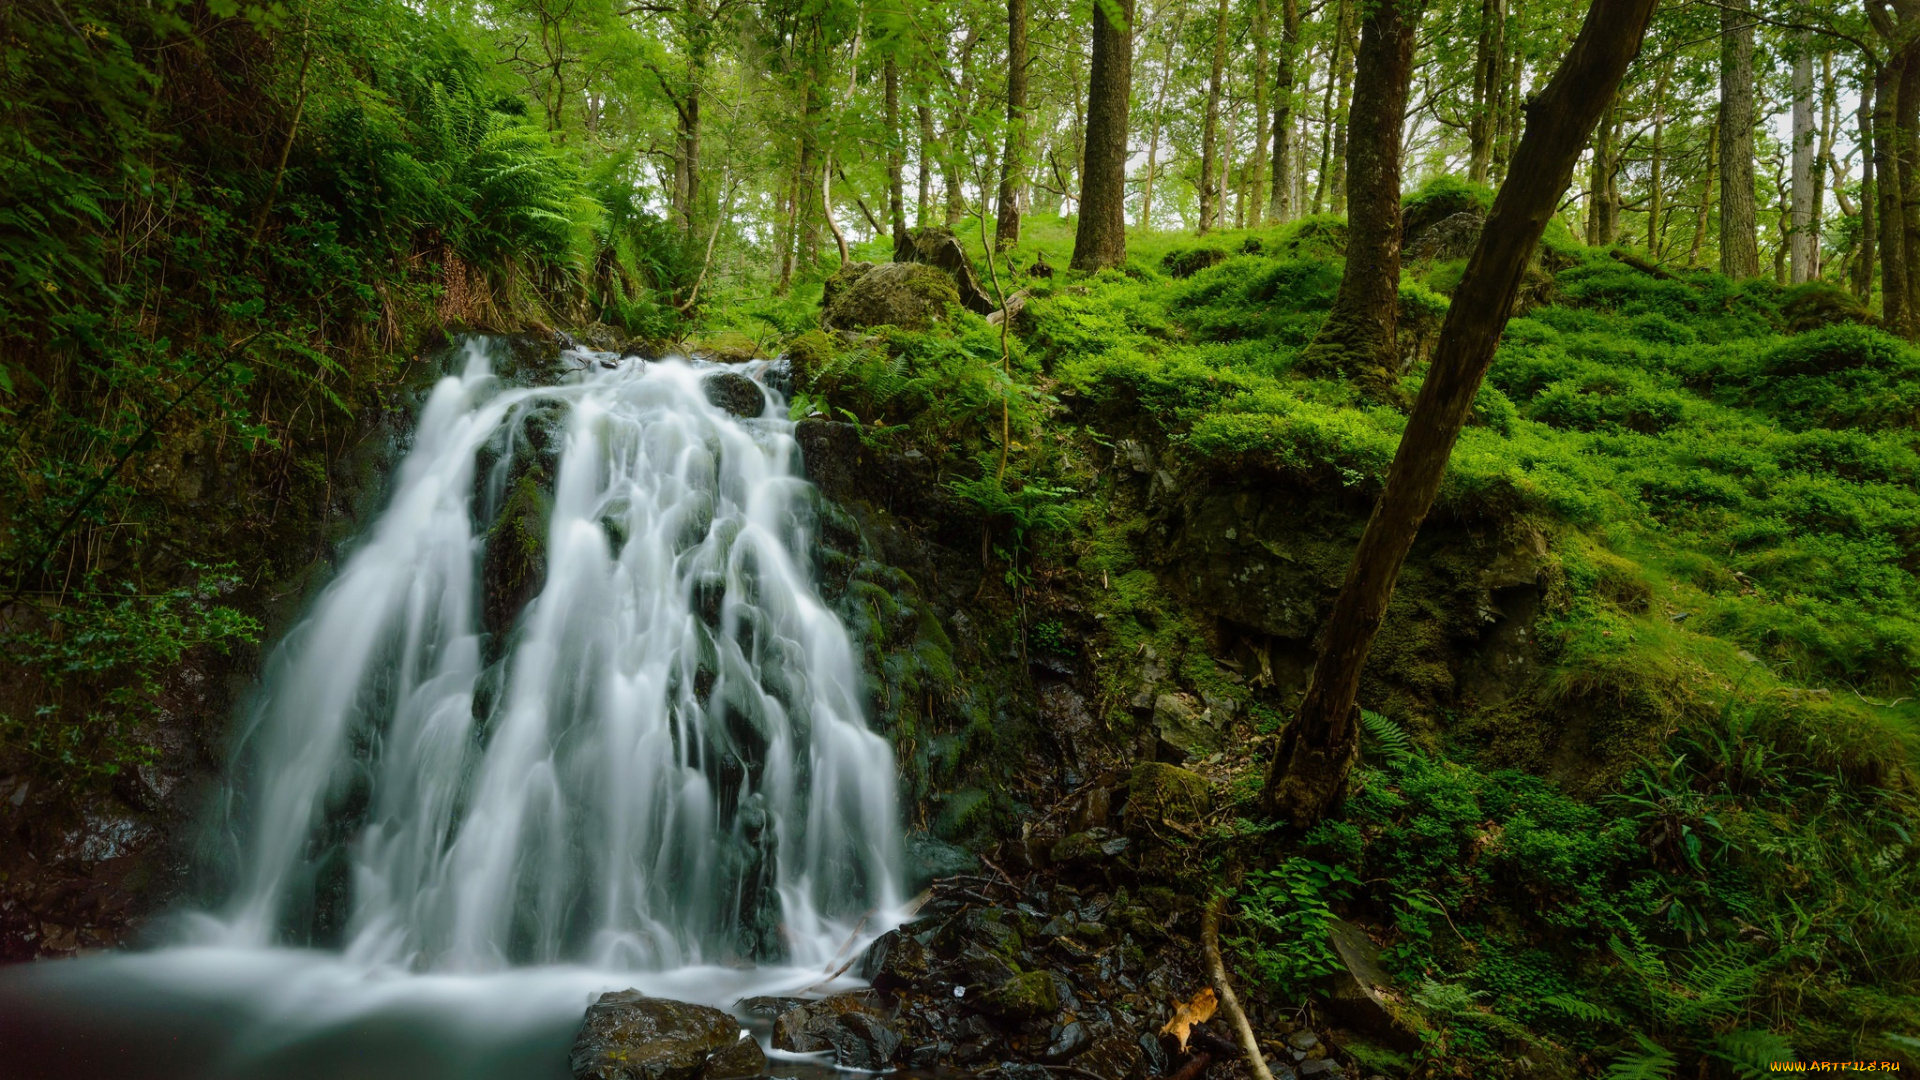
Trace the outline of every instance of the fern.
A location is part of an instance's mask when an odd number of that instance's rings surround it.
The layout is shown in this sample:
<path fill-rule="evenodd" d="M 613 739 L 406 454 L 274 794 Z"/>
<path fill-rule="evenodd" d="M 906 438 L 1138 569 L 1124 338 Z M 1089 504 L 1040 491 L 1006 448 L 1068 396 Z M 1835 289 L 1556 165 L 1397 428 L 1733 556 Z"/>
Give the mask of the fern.
<path fill-rule="evenodd" d="M 1678 1061 L 1673 1054 L 1644 1035 L 1636 1033 L 1634 1037 L 1640 1049 L 1622 1055 L 1609 1065 L 1606 1074 L 1608 1080 L 1670 1080 Z"/>
<path fill-rule="evenodd" d="M 1726 1064 L 1737 1074 L 1750 1080 L 1768 1075 L 1770 1062 L 1798 1061 L 1795 1050 L 1784 1036 L 1762 1029 L 1741 1029 L 1718 1036 L 1704 1049 L 1707 1056 Z"/>
<path fill-rule="evenodd" d="M 1589 1023 L 1619 1025 L 1619 1017 L 1609 1009 L 1585 999 L 1568 994 L 1554 994 L 1541 999 L 1542 1003 L 1557 1009 L 1574 1019 Z"/>
<path fill-rule="evenodd" d="M 1363 728 L 1374 747 L 1390 765 L 1396 768 L 1404 767 L 1416 758 L 1416 751 L 1410 738 L 1402 728 L 1384 716 L 1363 709 L 1360 715 Z"/>

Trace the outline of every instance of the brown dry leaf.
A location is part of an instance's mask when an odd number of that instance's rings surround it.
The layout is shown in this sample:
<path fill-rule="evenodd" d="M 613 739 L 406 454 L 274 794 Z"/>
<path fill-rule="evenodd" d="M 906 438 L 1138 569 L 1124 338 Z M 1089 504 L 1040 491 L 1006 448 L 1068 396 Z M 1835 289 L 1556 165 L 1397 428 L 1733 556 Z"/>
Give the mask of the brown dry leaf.
<path fill-rule="evenodd" d="M 1186 1003 L 1174 1002 L 1174 1015 L 1158 1032 L 1163 1035 L 1171 1035 L 1176 1038 L 1181 1052 L 1186 1053 L 1191 1026 L 1212 1018 L 1218 1005 L 1214 990 L 1210 987 L 1201 989 Z"/>

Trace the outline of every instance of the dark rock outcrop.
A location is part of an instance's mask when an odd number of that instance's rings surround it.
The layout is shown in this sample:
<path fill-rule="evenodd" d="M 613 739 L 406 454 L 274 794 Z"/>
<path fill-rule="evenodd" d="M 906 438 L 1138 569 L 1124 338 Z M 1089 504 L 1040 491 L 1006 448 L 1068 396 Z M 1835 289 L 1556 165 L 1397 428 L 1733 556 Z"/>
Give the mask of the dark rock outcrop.
<path fill-rule="evenodd" d="M 730 371 L 723 371 L 708 375 L 703 381 L 703 389 L 708 401 L 722 410 L 744 418 L 759 417 L 767 405 L 765 395 L 759 385 L 746 376 Z"/>
<path fill-rule="evenodd" d="M 776 1049 L 802 1053 L 831 1051 L 842 1067 L 880 1071 L 891 1066 L 903 1042 L 890 1025 L 886 1013 L 873 992 L 859 992 L 808 1002 L 786 1011 L 774 1021 L 773 1044 Z"/>
<path fill-rule="evenodd" d="M 587 1010 L 585 1021 L 569 1052 L 569 1067 L 576 1080 L 718 1080 L 756 1075 L 764 1066 L 764 1058 L 756 1066 L 749 1060 L 761 1054 L 755 1044 L 750 1051 L 738 1045 L 743 1041 L 737 1019 L 715 1008 L 650 997 L 632 989 L 606 992 Z"/>
<path fill-rule="evenodd" d="M 1410 240 L 1403 256 L 1407 262 L 1427 262 L 1463 259 L 1471 255 L 1485 222 L 1484 214 L 1470 210 L 1457 213 L 1435 222 Z"/>

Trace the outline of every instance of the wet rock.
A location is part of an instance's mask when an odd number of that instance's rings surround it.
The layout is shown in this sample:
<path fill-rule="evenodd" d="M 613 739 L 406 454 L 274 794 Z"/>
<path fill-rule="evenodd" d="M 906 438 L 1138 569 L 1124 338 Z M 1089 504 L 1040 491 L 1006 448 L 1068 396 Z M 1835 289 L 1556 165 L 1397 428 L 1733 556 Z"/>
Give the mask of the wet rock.
<path fill-rule="evenodd" d="M 1317 1035 L 1312 1030 L 1301 1028 L 1288 1036 L 1287 1041 L 1292 1048 L 1303 1053 L 1311 1051 L 1321 1044 Z"/>
<path fill-rule="evenodd" d="M 758 384 L 746 376 L 728 371 L 708 375 L 703 381 L 703 389 L 708 401 L 717 407 L 734 415 L 748 418 L 760 416 L 766 407 L 766 398 Z"/>
<path fill-rule="evenodd" d="M 1141 1047 L 1128 1037 L 1116 1034 L 1102 1036 L 1094 1040 L 1091 1047 L 1075 1060 L 1075 1067 L 1101 1077 L 1125 1080 L 1143 1075 L 1145 1066 Z"/>
<path fill-rule="evenodd" d="M 739 1000 L 736 1004 L 736 1008 L 750 1016 L 771 1021 L 792 1010 L 808 1003 L 808 999 L 782 996 L 755 996 Z"/>
<path fill-rule="evenodd" d="M 776 1019 L 773 1032 L 774 1048 L 799 1053 L 810 1053 L 831 1050 L 842 1067 L 877 1070 L 890 1067 L 903 1042 L 883 1014 L 876 997 L 870 991 L 838 995 L 799 1006 Z"/>
<path fill-rule="evenodd" d="M 1219 750 L 1223 740 L 1222 720 L 1187 694 L 1163 693 L 1154 698 L 1152 723 L 1162 749 L 1169 749 L 1183 761 Z"/>
<path fill-rule="evenodd" d="M 886 991 L 921 986 L 931 976 L 931 966 L 926 947 L 904 929 L 894 929 L 880 936 L 865 951 L 855 965 L 854 972 L 879 990 Z"/>
<path fill-rule="evenodd" d="M 818 419 L 806 419 L 795 425 L 794 436 L 800 447 L 807 476 L 830 498 L 843 499 L 856 490 L 863 456 L 863 448 L 858 427 L 854 424 Z"/>
<path fill-rule="evenodd" d="M 587 1011 L 584 1023 L 570 1050 L 569 1064 L 575 1080 L 692 1080 L 701 1076 L 715 1054 L 733 1053 L 740 1038 L 739 1021 L 718 1009 L 646 996 L 635 989 L 605 993 Z"/>
<path fill-rule="evenodd" d="M 1095 868 L 1104 866 L 1127 850 L 1130 845 L 1128 838 L 1114 836 L 1105 828 L 1094 828 L 1084 832 L 1071 834 L 1057 843 L 1050 853 L 1051 863 L 1063 867 Z"/>
<path fill-rule="evenodd" d="M 886 325 L 912 330 L 925 330 L 934 322 L 944 317 L 947 305 L 959 303 L 962 298 L 949 275 L 932 266 L 896 262 L 875 267 L 850 284 L 823 313 L 823 325 L 835 329 L 863 329 Z"/>
<path fill-rule="evenodd" d="M 1041 1054 L 1043 1060 L 1050 1063 L 1063 1063 L 1089 1050 L 1093 1044 L 1092 1034 L 1083 1023 L 1076 1020 L 1060 1027 Z"/>
<path fill-rule="evenodd" d="M 759 344 L 752 336 L 736 331 L 722 331 L 700 337 L 690 344 L 687 351 L 691 356 L 723 363 L 740 363 L 755 359 L 761 355 Z"/>
<path fill-rule="evenodd" d="M 767 1070 L 767 1059 L 757 1041 L 751 1037 L 742 1036 L 731 1047 L 713 1054 L 708 1060 L 705 1068 L 701 1075 L 701 1080 L 749 1080 L 764 1075 Z"/>
<path fill-rule="evenodd" d="M 929 881 L 959 874 L 977 873 L 979 869 L 979 859 L 958 846 L 921 833 L 908 836 L 906 843 L 906 855 L 910 877 L 917 888 Z"/>

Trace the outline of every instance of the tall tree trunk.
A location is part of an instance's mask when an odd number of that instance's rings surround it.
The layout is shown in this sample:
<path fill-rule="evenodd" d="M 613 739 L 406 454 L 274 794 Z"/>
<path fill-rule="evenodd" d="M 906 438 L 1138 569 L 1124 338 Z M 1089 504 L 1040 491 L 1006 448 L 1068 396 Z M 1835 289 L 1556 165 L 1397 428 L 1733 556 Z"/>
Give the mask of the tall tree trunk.
<path fill-rule="evenodd" d="M 978 27 L 970 27 L 960 45 L 958 60 L 961 76 L 948 114 L 944 144 L 945 209 L 944 224 L 950 228 L 958 224 L 967 213 L 964 186 L 969 155 L 967 118 L 972 104 L 974 81 L 973 55 L 979 36 Z"/>
<path fill-rule="evenodd" d="M 935 131 L 933 111 L 929 103 L 923 101 L 917 105 L 917 116 L 919 133 L 919 160 L 917 174 L 918 186 L 917 197 L 916 226 L 925 227 L 929 224 L 931 209 L 931 184 L 936 162 L 943 158 Z"/>
<path fill-rule="evenodd" d="M 1502 93 L 1498 115 L 1500 120 L 1493 153 L 1491 173 L 1494 183 L 1503 183 L 1521 134 L 1524 106 L 1522 95 L 1524 71 L 1524 62 L 1518 51 L 1522 27 L 1509 25 L 1507 38 L 1515 44 L 1503 59 L 1506 69 L 1502 82 Z M 1524 14 L 1514 14 L 1508 22 L 1517 24 L 1524 21 Z"/>
<path fill-rule="evenodd" d="M 906 225 L 903 176 L 904 166 L 904 137 L 901 127 L 899 92 L 900 86 L 898 59 L 894 52 L 895 43 L 888 43 L 889 50 L 884 61 L 884 87 L 886 119 L 889 204 L 889 221 L 897 260 L 905 245 L 907 229 Z"/>
<path fill-rule="evenodd" d="M 1254 203 L 1247 216 L 1251 219 L 1242 223 L 1256 227 L 1260 226 L 1264 208 L 1259 199 L 1264 195 L 1269 108 L 1267 77 L 1271 61 L 1269 35 L 1270 0 L 1257 0 L 1254 31 L 1256 55 L 1254 73 L 1254 99 L 1255 109 L 1254 146 L 1245 166 L 1247 172 L 1246 185 L 1252 192 Z"/>
<path fill-rule="evenodd" d="M 1507 0 L 1482 0 L 1479 32 L 1474 69 L 1473 108 L 1469 124 L 1469 181 L 1486 184 L 1489 179 L 1495 124 L 1494 115 L 1498 105 L 1500 60 L 1504 46 L 1503 37 Z"/>
<path fill-rule="evenodd" d="M 1351 95 L 1355 92 L 1356 25 L 1353 10 L 1355 0 L 1345 0 L 1340 9 L 1341 60 L 1338 66 L 1337 94 L 1329 192 L 1329 209 L 1333 214 L 1347 213 L 1349 196 L 1348 185 L 1349 158 L 1348 145 L 1353 136 Z M 1394 4 L 1381 4 L 1377 6 L 1397 6 L 1403 0 L 1394 0 Z"/>
<path fill-rule="evenodd" d="M 1792 98 L 1791 204 L 1788 240 L 1791 284 L 1806 283 L 1814 274 L 1814 186 L 1815 136 L 1813 88 L 1812 36 L 1804 31 L 1797 35 L 1791 82 Z"/>
<path fill-rule="evenodd" d="M 1179 40 L 1184 24 L 1185 5 L 1176 8 L 1172 33 L 1166 40 L 1162 66 L 1162 74 L 1156 94 L 1152 114 L 1154 127 L 1151 136 L 1144 180 L 1143 199 L 1139 226 L 1143 231 L 1151 226 L 1155 189 L 1158 172 L 1158 155 L 1162 130 L 1165 122 L 1164 104 L 1172 70 L 1172 59 L 1175 42 Z"/>
<path fill-rule="evenodd" d="M 1402 127 L 1423 0 L 1375 3 L 1367 7 L 1360 41 L 1355 92 L 1349 117 L 1348 158 L 1352 200 L 1344 273 L 1335 302 L 1312 343 L 1301 353 L 1302 370 L 1347 375 L 1375 400 L 1392 400 L 1397 393 L 1398 351 L 1395 335 L 1400 271 L 1400 192 Z"/>
<path fill-rule="evenodd" d="M 1072 269 L 1095 270 L 1121 264 L 1126 258 L 1125 218 L 1125 171 L 1128 154 L 1128 111 L 1131 88 L 1133 0 L 1095 0 L 1093 7 L 1093 47 L 1086 108 L 1086 144 L 1075 245 L 1070 263 Z"/>
<path fill-rule="evenodd" d="M 1720 123 L 1716 110 L 1716 118 L 1709 132 L 1706 149 L 1707 165 L 1703 175 L 1695 225 L 1695 230 L 1688 256 L 1688 267 L 1697 267 L 1706 237 L 1719 159 L 1719 133 Z"/>
<path fill-rule="evenodd" d="M 1268 215 L 1277 223 L 1289 222 L 1295 215 L 1298 204 L 1295 194 L 1297 187 L 1293 103 L 1300 23 L 1298 0 L 1282 0 L 1281 46 L 1278 54 L 1273 99 L 1272 186 Z"/>
<path fill-rule="evenodd" d="M 1025 157 L 1026 113 L 1028 82 L 1027 0 L 1008 0 L 1008 20 L 1007 129 L 998 196 L 998 213 L 995 241 L 996 250 L 1005 250 L 1017 244 L 1020 236 L 1021 203 L 1026 170 Z"/>
<path fill-rule="evenodd" d="M 1874 129 L 1874 80 L 1864 77 L 1857 119 L 1862 161 L 1862 174 L 1859 209 L 1859 251 L 1852 266 L 1851 285 L 1854 296 L 1864 304 L 1871 299 L 1877 251 L 1876 215 L 1877 209 L 1875 164 L 1877 152 L 1874 148 L 1879 136 Z"/>
<path fill-rule="evenodd" d="M 1649 257 L 1657 262 L 1662 258 L 1665 228 L 1663 217 L 1665 212 L 1664 169 L 1665 96 L 1673 65 L 1670 57 L 1662 66 L 1656 78 L 1653 107 L 1654 111 L 1651 150 L 1649 166 L 1649 204 L 1646 235 Z"/>
<path fill-rule="evenodd" d="M 1588 194 L 1588 209 L 1586 241 L 1589 246 L 1605 246 L 1613 243 L 1615 228 L 1612 199 L 1613 179 L 1616 169 L 1615 153 L 1616 119 L 1619 112 L 1619 103 L 1615 102 L 1597 127 L 1593 135 Z"/>
<path fill-rule="evenodd" d="M 1216 13 L 1214 39 L 1203 124 L 1201 169 L 1198 196 L 1199 214 L 1197 234 L 1204 235 L 1217 224 L 1223 210 L 1217 189 L 1218 166 L 1217 162 L 1219 111 L 1226 51 L 1226 35 L 1228 12 L 1228 0 L 1220 0 Z"/>
<path fill-rule="evenodd" d="M 1597 116 L 1614 95 L 1642 39 L 1657 0 L 1594 0 L 1579 36 L 1548 87 L 1528 105 L 1526 131 L 1448 311 L 1429 370 L 1393 460 L 1384 489 L 1363 534 L 1322 635 L 1318 659 L 1297 715 L 1284 731 L 1263 792 L 1265 806 L 1275 817 L 1302 829 L 1320 821 L 1340 797 L 1358 752 L 1357 696 L 1362 668 L 1388 607 L 1399 570 L 1437 494 L 1451 453 L 1510 315 L 1524 272 L 1568 182 Z"/>
<path fill-rule="evenodd" d="M 1729 0 L 1720 9 L 1721 48 L 1720 69 L 1721 119 L 1719 137 L 1720 171 L 1720 263 L 1722 272 L 1735 280 L 1757 276 L 1760 270 L 1756 231 L 1754 78 L 1753 73 L 1754 27 L 1749 0 Z"/>
<path fill-rule="evenodd" d="M 1838 89 L 1833 76 L 1831 51 L 1821 57 L 1821 82 L 1822 90 L 1817 131 L 1818 144 L 1815 148 L 1811 165 L 1813 181 L 1810 250 L 1811 258 L 1810 277 L 1817 279 L 1823 277 L 1826 256 L 1820 241 L 1826 213 L 1827 175 L 1825 163 L 1830 160 L 1839 125 L 1838 110 Z"/>
<path fill-rule="evenodd" d="M 1344 26 L 1347 5 L 1351 0 L 1338 0 L 1339 6 L 1333 14 L 1336 29 L 1333 33 L 1329 47 L 1331 51 L 1321 109 L 1322 120 L 1319 159 L 1311 212 L 1317 215 L 1325 207 L 1333 164 L 1334 134 L 1338 121 L 1335 110 L 1337 78 L 1336 74 L 1344 47 L 1344 33 L 1338 28 Z"/>

